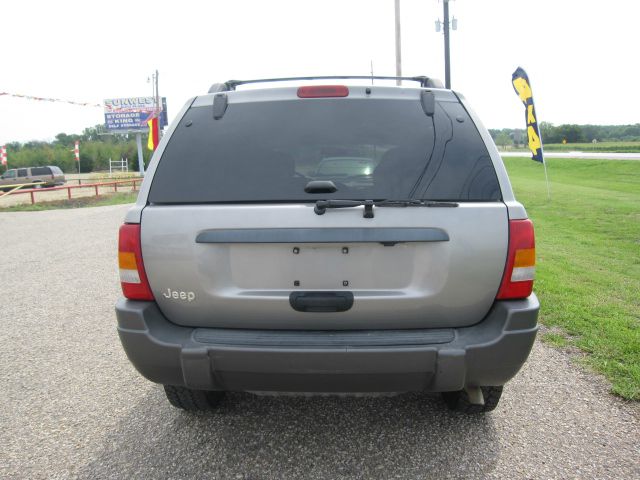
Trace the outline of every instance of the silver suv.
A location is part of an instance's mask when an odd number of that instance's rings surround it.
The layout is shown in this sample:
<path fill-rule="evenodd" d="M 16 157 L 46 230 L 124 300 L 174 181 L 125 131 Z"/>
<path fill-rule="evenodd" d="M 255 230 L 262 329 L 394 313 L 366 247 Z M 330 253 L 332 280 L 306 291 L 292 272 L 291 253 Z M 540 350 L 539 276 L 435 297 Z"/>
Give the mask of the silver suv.
<path fill-rule="evenodd" d="M 0 189 L 5 191 L 17 187 L 15 186 L 26 184 L 26 188 L 32 188 L 51 187 L 59 185 L 63 185 L 66 181 L 64 174 L 60 168 L 56 166 L 40 166 L 38 167 L 28 167 L 13 169 L 9 169 L 0 176 Z"/>
<path fill-rule="evenodd" d="M 496 408 L 504 384 L 516 374 L 526 360 L 537 333 L 538 300 L 532 292 L 535 256 L 533 227 L 522 205 L 515 200 L 505 168 L 490 136 L 462 96 L 425 77 L 412 77 L 419 87 L 323 85 L 236 90 L 241 80 L 214 85 L 209 94 L 189 99 L 156 150 L 135 206 L 128 212 L 119 236 L 119 267 L 124 297 L 116 305 L 119 335 L 129 359 L 145 378 L 163 385 L 170 403 L 179 408 L 194 410 L 214 407 L 226 391 L 271 392 L 441 392 L 450 409 L 467 412 L 485 412 Z"/>

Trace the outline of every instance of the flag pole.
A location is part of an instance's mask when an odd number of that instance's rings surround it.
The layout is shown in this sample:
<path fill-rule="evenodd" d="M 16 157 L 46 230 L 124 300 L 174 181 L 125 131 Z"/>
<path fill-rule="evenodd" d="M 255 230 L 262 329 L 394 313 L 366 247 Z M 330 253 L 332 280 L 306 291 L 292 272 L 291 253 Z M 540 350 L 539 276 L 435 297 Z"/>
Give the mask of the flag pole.
<path fill-rule="evenodd" d="M 540 148 L 542 157 L 543 169 L 544 167 L 545 180 L 547 191 L 547 197 L 548 201 L 551 201 L 551 197 L 550 186 L 547 169 L 546 159 L 544 153 L 544 141 L 542 136 L 542 132 L 538 128 L 538 134 L 540 141 Z"/>
<path fill-rule="evenodd" d="M 546 186 L 547 190 L 547 198 L 549 202 L 551 199 L 550 185 L 549 181 L 548 176 L 546 161 L 544 153 L 544 142 L 542 136 L 542 134 L 539 130 L 538 134 L 540 141 L 540 147 L 545 177 Z"/>
<path fill-rule="evenodd" d="M 545 176 L 546 185 L 547 189 L 547 197 L 550 202 L 551 199 L 550 185 L 549 181 L 547 169 L 546 161 L 544 158 L 544 152 L 542 152 L 543 156 L 543 164 Z"/>
<path fill-rule="evenodd" d="M 77 163 L 78 170 L 78 174 L 82 173 L 81 172 L 80 163 L 79 145 L 79 141 L 77 140 L 75 141 L 74 152 L 74 156 Z"/>
<path fill-rule="evenodd" d="M 6 145 L 4 145 L 0 147 L 0 165 L 4 166 L 6 172 L 8 169 L 7 156 L 6 149 Z"/>

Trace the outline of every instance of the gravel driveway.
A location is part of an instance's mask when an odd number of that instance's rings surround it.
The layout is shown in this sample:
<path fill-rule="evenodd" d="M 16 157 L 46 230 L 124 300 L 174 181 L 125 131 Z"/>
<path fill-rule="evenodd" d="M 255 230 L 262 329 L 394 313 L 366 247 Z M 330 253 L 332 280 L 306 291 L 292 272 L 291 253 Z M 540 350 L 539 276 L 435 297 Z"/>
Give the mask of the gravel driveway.
<path fill-rule="evenodd" d="M 113 305 L 119 294 L 116 266 L 116 233 L 127 206 L 106 207 L 38 212 L 0 213 L 0 238 L 2 242 L 0 320 L 0 386 L 5 403 L 0 412 L 0 478 L 193 478 L 270 479 L 301 478 L 640 478 L 640 418 L 637 404 L 627 405 L 607 394 L 605 384 L 574 367 L 566 355 L 538 343 L 523 371 L 507 386 L 498 410 L 481 418 L 447 413 L 437 395 L 407 394 L 389 398 L 285 397 L 257 397 L 247 394 L 230 394 L 216 413 L 193 415 L 170 408 L 160 387 L 143 380 L 128 363 L 117 338 Z"/>

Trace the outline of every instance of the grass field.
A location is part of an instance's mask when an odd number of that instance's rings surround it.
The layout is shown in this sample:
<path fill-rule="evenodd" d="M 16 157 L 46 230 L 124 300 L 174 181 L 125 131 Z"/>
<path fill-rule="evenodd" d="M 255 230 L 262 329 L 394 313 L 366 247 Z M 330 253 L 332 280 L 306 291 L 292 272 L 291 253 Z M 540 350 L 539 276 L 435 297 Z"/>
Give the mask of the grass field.
<path fill-rule="evenodd" d="M 544 336 L 545 340 L 565 348 L 575 347 L 585 353 L 581 360 L 605 375 L 612 382 L 612 392 L 627 399 L 640 400 L 640 161 L 622 161 L 559 159 L 547 160 L 553 200 L 547 202 L 543 166 L 526 158 L 506 158 L 505 162 L 518 200 L 524 204 L 536 227 L 537 269 L 535 289 L 542 303 L 541 320 L 549 329 Z"/>
<path fill-rule="evenodd" d="M 588 142 L 590 143 L 569 143 L 565 144 L 559 143 L 558 144 L 544 143 L 544 150 L 550 152 L 568 152 L 572 151 L 591 152 L 635 153 L 640 152 L 640 142 L 599 142 L 595 144 Z M 529 151 L 528 147 L 524 146 L 515 147 L 509 146 L 506 151 Z"/>
<path fill-rule="evenodd" d="M 590 143 L 544 144 L 544 149 L 547 151 L 571 151 L 594 152 L 640 152 L 640 142 L 601 142 L 595 143 L 588 142 Z"/>

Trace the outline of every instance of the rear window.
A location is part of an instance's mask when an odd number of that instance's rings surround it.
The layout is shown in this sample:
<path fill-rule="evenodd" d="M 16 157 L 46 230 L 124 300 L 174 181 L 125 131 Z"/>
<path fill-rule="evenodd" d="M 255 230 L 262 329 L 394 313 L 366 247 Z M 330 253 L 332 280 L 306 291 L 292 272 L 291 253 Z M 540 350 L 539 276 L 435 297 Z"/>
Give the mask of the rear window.
<path fill-rule="evenodd" d="M 149 195 L 150 203 L 281 202 L 310 202 L 328 198 L 361 200 L 404 199 L 412 198 L 461 201 L 495 201 L 501 198 L 497 177 L 485 146 L 471 119 L 460 103 L 438 102 L 434 118 L 426 116 L 418 100 L 348 99 L 319 99 L 229 104 L 222 119 L 214 120 L 212 107 L 193 107 L 181 119 L 164 152 L 154 176 Z M 330 194 L 307 194 L 303 189 L 311 180 L 332 180 L 339 190 Z"/>
<path fill-rule="evenodd" d="M 42 175 L 51 175 L 51 172 L 49 167 L 32 167 L 31 169 L 31 173 L 33 176 Z"/>

